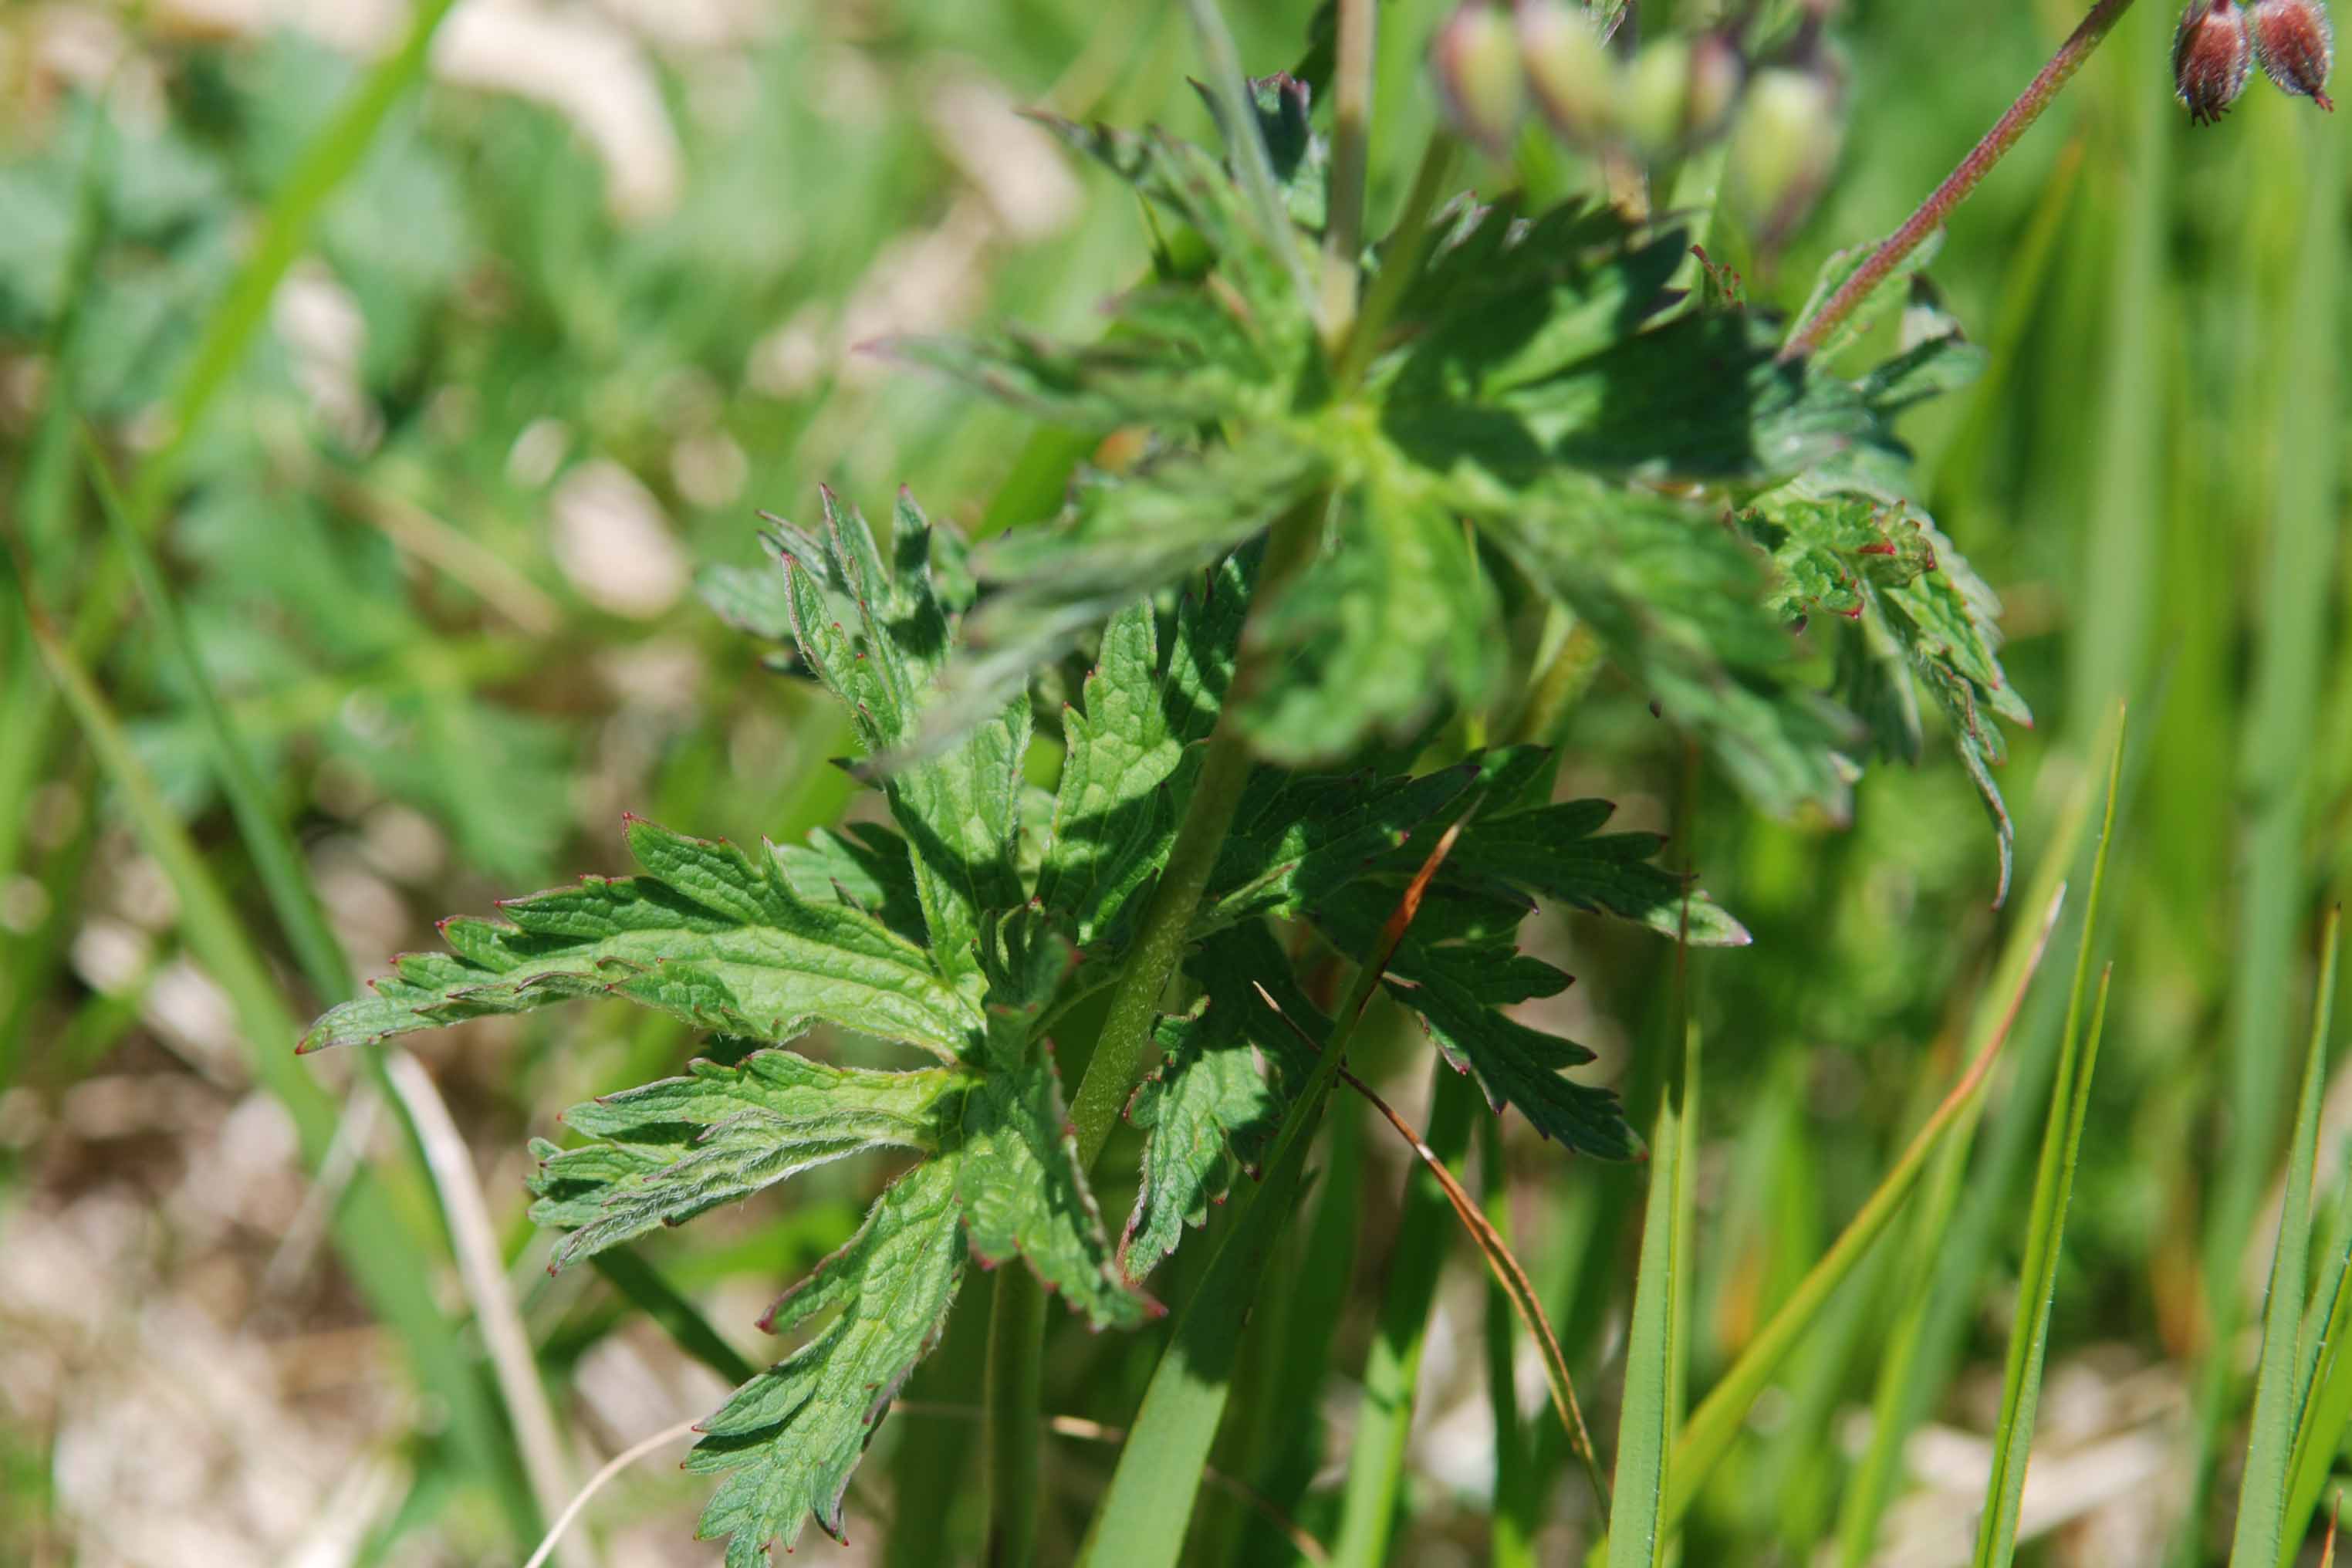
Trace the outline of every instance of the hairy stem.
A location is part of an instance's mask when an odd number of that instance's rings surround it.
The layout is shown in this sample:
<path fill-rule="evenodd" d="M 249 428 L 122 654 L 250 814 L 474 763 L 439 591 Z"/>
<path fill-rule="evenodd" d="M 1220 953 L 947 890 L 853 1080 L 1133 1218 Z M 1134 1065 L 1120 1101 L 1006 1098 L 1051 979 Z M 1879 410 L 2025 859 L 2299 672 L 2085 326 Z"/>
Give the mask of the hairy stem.
<path fill-rule="evenodd" d="M 1096 1049 L 1070 1106 L 1081 1168 L 1091 1167 L 1107 1143 L 1135 1084 L 1151 1065 L 1152 1035 L 1160 998 L 1188 942 L 1191 925 L 1233 822 L 1254 759 L 1238 712 L 1261 679 L 1270 651 L 1255 633 L 1260 606 L 1271 602 L 1316 549 L 1323 520 L 1326 499 L 1318 495 L 1289 511 L 1275 524 L 1255 595 L 1251 623 L 1244 631 L 1241 659 L 1220 718 L 1206 744 L 1201 773 L 1109 1005 Z"/>
<path fill-rule="evenodd" d="M 1363 237 L 1370 123 L 1375 71 L 1375 5 L 1372 0 L 1339 0 L 1335 73 L 1334 122 L 1329 205 L 1322 259 L 1319 310 L 1324 342 L 1334 353 L 1343 345 L 1356 320 Z"/>
<path fill-rule="evenodd" d="M 984 1392 L 987 1522 L 983 1561 L 988 1568 L 1025 1568 L 1034 1555 L 1044 1424 L 1042 1410 L 1042 1345 L 1045 1302 L 1044 1290 L 1026 1267 L 1013 1260 L 997 1270 L 990 1326 Z"/>
<path fill-rule="evenodd" d="M 1781 350 L 1784 362 L 1811 353 L 1929 236 L 1936 232 L 2046 109 L 2133 4 L 2133 0 L 2097 0 L 2090 13 L 2002 116 L 1941 184 L 1800 330 Z"/>

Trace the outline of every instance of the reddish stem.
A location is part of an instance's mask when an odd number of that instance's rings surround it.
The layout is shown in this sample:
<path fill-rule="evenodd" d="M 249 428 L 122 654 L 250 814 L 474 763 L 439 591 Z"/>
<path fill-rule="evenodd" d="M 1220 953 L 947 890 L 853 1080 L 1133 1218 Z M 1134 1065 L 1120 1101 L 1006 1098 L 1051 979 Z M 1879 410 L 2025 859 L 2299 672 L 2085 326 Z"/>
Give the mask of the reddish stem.
<path fill-rule="evenodd" d="M 1917 247 L 1942 226 L 1949 213 L 1965 199 L 2033 123 L 2132 5 L 2134 0 L 2098 0 L 2088 15 L 2003 115 L 1946 180 L 1780 350 L 1783 362 L 1816 352 L 1828 336 Z"/>

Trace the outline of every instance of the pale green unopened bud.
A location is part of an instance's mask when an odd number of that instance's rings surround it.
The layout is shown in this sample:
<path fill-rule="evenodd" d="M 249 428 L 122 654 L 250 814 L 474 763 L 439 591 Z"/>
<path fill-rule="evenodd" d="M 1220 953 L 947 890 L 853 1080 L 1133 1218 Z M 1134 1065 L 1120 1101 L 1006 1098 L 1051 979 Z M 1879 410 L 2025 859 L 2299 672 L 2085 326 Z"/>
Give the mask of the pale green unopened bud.
<path fill-rule="evenodd" d="M 1526 110 L 1526 80 L 1516 29 L 1505 13 L 1485 0 L 1469 0 L 1441 26 L 1433 43 L 1433 64 L 1449 117 L 1458 131 L 1496 155 L 1507 155 Z"/>
<path fill-rule="evenodd" d="M 1600 34 L 1582 7 L 1559 0 L 1521 0 L 1517 14 L 1517 33 L 1527 76 L 1541 110 L 1559 135 L 1571 142 L 1589 144 L 1604 140 L 1612 132 L 1616 91 L 1616 67 Z"/>
<path fill-rule="evenodd" d="M 1621 99 L 1622 121 L 1641 151 L 1653 157 L 1667 156 L 1683 143 L 1690 100 L 1690 44 L 1680 37 L 1669 36 L 1643 45 L 1624 79 Z"/>
<path fill-rule="evenodd" d="M 1726 171 L 1727 192 L 1761 238 L 1768 243 L 1787 234 L 1806 216 L 1830 177 L 1843 142 L 1843 126 L 1833 84 L 1823 70 L 1775 67 L 1760 70 L 1749 84 L 1733 128 Z"/>

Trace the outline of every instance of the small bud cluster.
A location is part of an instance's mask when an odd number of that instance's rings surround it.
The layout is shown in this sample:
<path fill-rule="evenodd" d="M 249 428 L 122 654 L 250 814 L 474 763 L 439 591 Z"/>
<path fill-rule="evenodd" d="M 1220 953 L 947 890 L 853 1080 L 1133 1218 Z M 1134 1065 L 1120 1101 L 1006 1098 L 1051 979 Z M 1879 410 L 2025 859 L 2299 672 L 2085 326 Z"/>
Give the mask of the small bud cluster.
<path fill-rule="evenodd" d="M 1810 210 L 1834 168 L 1843 140 L 1842 74 L 1821 36 L 1821 7 L 1808 5 L 1795 38 L 1759 60 L 1750 52 L 1741 24 L 1653 38 L 1629 58 L 1615 50 L 1593 15 L 1577 0 L 1466 0 L 1441 25 L 1431 49 L 1434 74 L 1450 119 L 1459 133 L 1497 156 L 1507 156 L 1531 108 L 1556 136 L 1572 145 L 1622 153 L 1654 168 L 1727 137 L 1727 188 L 1767 241 L 1787 232 Z"/>
<path fill-rule="evenodd" d="M 2213 123 L 2236 101 L 2256 62 L 2282 91 L 2313 100 L 2322 110 L 2332 110 L 2333 103 L 2325 89 L 2332 67 L 2332 23 L 2323 0 L 2190 0 L 2176 32 L 2173 58 L 2176 89 L 2195 124 Z"/>

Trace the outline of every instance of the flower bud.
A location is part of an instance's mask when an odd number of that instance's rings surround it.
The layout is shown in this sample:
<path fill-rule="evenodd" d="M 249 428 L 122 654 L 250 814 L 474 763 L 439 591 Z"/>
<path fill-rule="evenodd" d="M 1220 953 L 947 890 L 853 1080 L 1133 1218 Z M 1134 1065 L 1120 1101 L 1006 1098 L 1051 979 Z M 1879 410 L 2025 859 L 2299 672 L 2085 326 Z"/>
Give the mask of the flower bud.
<path fill-rule="evenodd" d="M 1440 26 L 1433 44 L 1433 58 L 1438 84 L 1452 122 L 1465 136 L 1497 156 L 1506 155 L 1525 111 L 1526 81 L 1517 34 L 1508 16 L 1486 0 L 1468 0 Z"/>
<path fill-rule="evenodd" d="M 1640 49 L 1624 80 L 1622 100 L 1623 122 L 1639 147 L 1652 157 L 1666 156 L 1682 144 L 1690 104 L 1691 47 L 1685 38 L 1671 35 L 1647 43 Z"/>
<path fill-rule="evenodd" d="M 1810 211 L 1828 180 L 1842 148 L 1843 131 L 1835 79 L 1825 65 L 1809 68 L 1773 66 L 1758 71 L 1740 106 L 1727 154 L 1726 183 L 1729 195 L 1765 243 L 1773 243 L 1794 228 Z"/>
<path fill-rule="evenodd" d="M 2190 0 L 2175 33 L 2174 61 L 2177 94 L 2190 111 L 2192 123 L 2213 123 L 2221 118 L 2242 92 L 2249 72 L 2251 54 L 2245 15 L 2234 0 Z"/>
<path fill-rule="evenodd" d="M 1721 33 L 1705 33 L 1695 37 L 1667 37 L 1643 47 L 1623 83 L 1622 116 L 1627 129 L 1644 152 L 1654 157 L 1675 155 L 1712 138 L 1722 130 L 1744 86 L 1746 65 L 1735 42 Z"/>
<path fill-rule="evenodd" d="M 2253 55 L 2274 83 L 2289 94 L 2311 98 L 2323 110 L 2332 110 L 2333 103 L 2324 89 L 2332 66 L 2332 26 L 2323 0 L 2252 0 L 2246 9 Z"/>
<path fill-rule="evenodd" d="M 1582 7 L 1559 0 L 1520 0 L 1517 12 L 1517 31 L 1527 78 L 1538 105 L 1556 132 L 1570 142 L 1590 144 L 1605 139 L 1612 128 L 1616 68 L 1603 40 Z"/>

